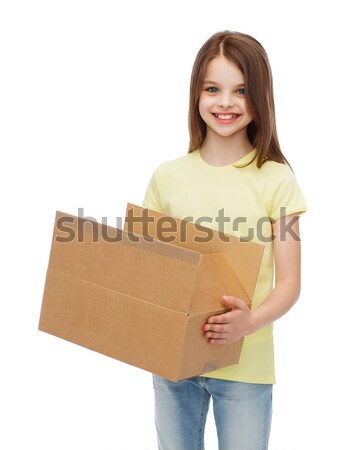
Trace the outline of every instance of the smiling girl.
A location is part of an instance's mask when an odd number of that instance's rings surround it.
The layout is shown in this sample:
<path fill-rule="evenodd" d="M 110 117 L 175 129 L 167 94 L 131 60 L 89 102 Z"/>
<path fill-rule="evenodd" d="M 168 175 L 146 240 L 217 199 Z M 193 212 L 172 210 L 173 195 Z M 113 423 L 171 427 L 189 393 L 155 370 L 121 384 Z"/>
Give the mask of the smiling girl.
<path fill-rule="evenodd" d="M 210 345 L 226 345 L 245 336 L 240 360 L 237 364 L 175 383 L 153 374 L 155 398 L 155 417 L 159 450 L 195 450 L 204 448 L 204 430 L 211 397 L 220 450 L 264 450 L 268 448 L 272 413 L 272 389 L 275 381 L 273 337 L 273 322 L 285 314 L 296 302 L 300 293 L 300 254 L 299 215 L 307 210 L 307 205 L 291 167 L 281 151 L 277 136 L 271 71 L 267 55 L 261 44 L 249 35 L 227 30 L 212 35 L 199 50 L 193 66 L 190 89 L 189 124 L 190 142 L 187 154 L 159 165 L 152 175 L 143 202 L 144 207 L 175 217 L 216 217 L 221 209 L 226 217 L 223 232 L 240 237 L 249 237 L 265 247 L 250 310 L 242 299 L 228 294 L 220 300 L 231 310 L 221 315 L 210 317 L 204 327 L 203 332 Z M 237 230 L 232 229 L 233 218 L 242 217 Z M 270 238 L 263 239 L 263 230 Z"/>

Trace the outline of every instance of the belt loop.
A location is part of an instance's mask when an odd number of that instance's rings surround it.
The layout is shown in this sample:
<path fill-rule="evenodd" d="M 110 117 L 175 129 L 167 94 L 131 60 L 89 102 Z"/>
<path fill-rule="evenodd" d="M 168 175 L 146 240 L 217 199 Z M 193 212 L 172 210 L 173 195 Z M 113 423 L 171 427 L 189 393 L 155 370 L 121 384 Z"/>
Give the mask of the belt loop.
<path fill-rule="evenodd" d="M 207 383 L 207 379 L 208 381 L 207 377 L 205 377 L 199 376 L 199 379 L 201 380 L 199 380 L 202 387 L 206 388 L 207 386 L 206 387 Z"/>

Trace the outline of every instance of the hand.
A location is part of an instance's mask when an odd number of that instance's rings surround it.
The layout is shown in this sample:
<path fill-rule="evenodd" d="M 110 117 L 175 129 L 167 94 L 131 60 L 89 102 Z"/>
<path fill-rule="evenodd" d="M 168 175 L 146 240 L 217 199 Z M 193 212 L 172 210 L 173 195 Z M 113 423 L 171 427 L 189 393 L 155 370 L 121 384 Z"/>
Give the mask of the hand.
<path fill-rule="evenodd" d="M 210 317 L 204 327 L 205 335 L 209 343 L 214 344 L 227 344 L 232 343 L 238 340 L 242 337 L 255 331 L 255 327 L 253 317 L 253 312 L 248 307 L 246 303 L 242 300 L 232 296 L 223 296 L 223 298 L 225 305 L 232 308 L 232 310 L 226 313 Z"/>

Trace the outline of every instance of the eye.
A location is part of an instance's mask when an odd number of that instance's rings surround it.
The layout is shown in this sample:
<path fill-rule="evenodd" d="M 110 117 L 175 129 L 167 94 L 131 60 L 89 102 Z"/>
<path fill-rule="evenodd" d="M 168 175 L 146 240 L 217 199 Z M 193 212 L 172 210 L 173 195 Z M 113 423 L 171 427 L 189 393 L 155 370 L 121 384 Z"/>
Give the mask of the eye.
<path fill-rule="evenodd" d="M 244 88 L 241 88 L 237 90 L 238 94 L 241 95 L 245 95 L 246 92 Z"/>
<path fill-rule="evenodd" d="M 214 93 L 216 92 L 211 90 L 213 89 L 214 90 L 219 90 L 215 87 L 210 87 L 205 90 L 208 91 L 210 93 Z"/>

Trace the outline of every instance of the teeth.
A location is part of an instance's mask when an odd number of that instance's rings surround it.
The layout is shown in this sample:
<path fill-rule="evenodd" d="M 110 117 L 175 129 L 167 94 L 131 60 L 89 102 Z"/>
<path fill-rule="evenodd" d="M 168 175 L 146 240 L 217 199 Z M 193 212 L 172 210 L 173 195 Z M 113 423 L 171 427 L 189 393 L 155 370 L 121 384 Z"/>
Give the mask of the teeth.
<path fill-rule="evenodd" d="M 215 116 L 221 119 L 226 120 L 234 118 L 238 116 L 237 114 L 224 115 L 222 114 L 215 114 Z"/>

